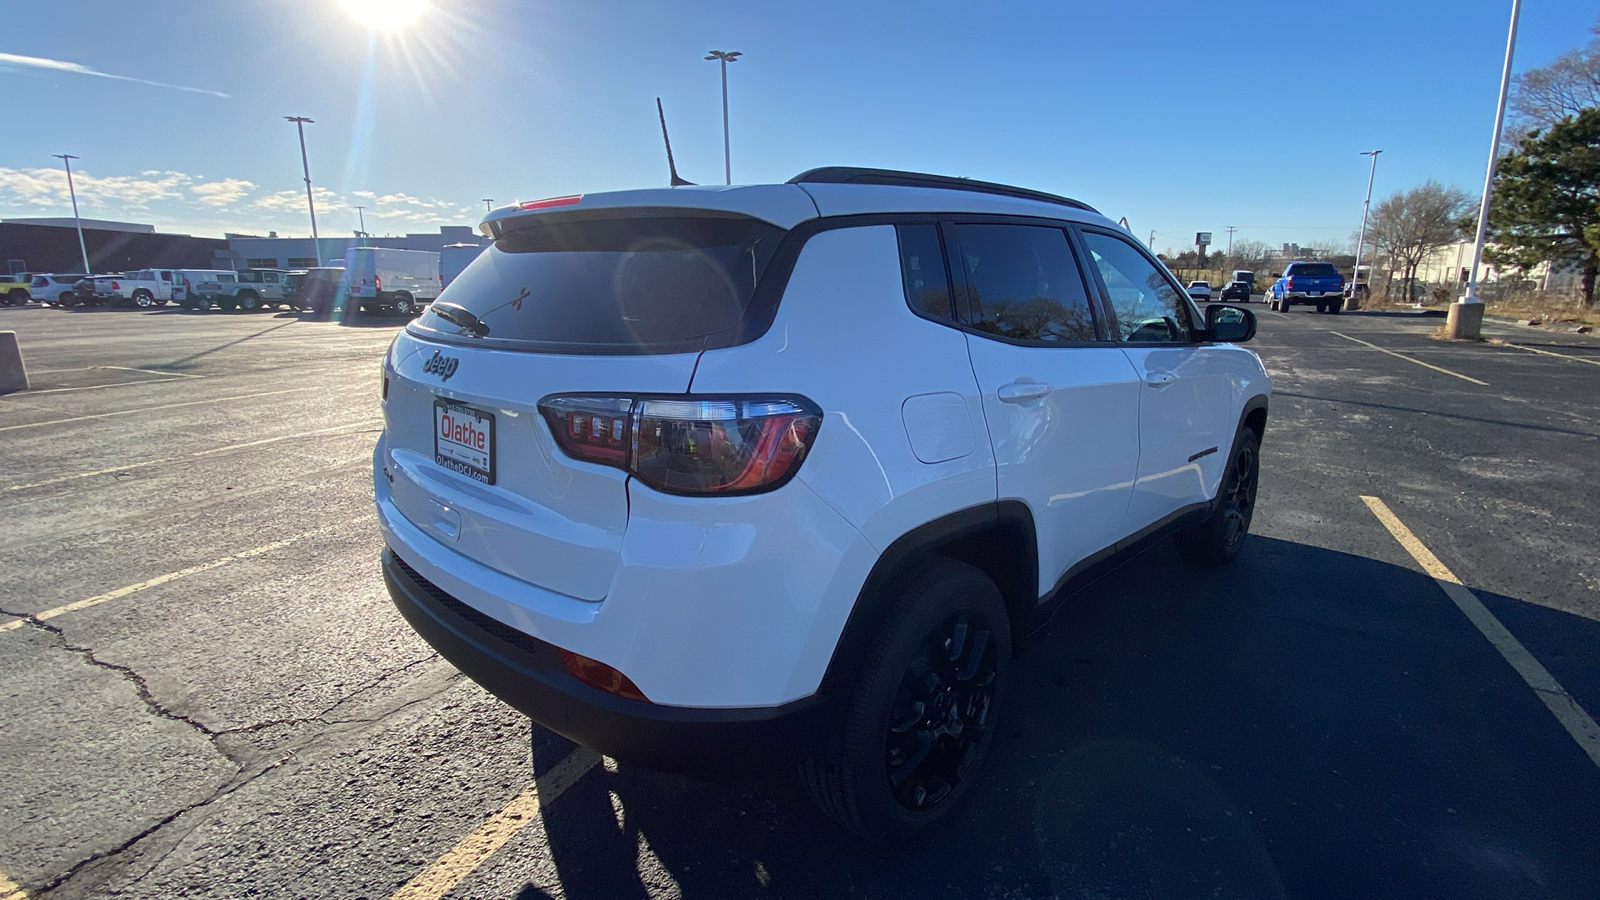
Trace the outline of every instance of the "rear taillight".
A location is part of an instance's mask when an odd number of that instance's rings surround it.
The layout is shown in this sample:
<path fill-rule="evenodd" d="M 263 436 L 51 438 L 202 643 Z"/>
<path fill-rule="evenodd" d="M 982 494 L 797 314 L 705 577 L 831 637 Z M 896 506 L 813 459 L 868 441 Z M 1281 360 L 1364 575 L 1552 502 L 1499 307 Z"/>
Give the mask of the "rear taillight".
<path fill-rule="evenodd" d="M 1294 286 L 1294 279 L 1291 277 L 1286 280 L 1286 290 L 1293 290 Z"/>
<path fill-rule="evenodd" d="M 627 470 L 648 486 L 667 493 L 686 495 L 758 493 L 781 486 L 799 469 L 818 432 L 823 414 L 809 401 L 799 397 L 700 397 L 696 396 L 640 397 L 564 395 L 547 397 L 538 406 L 562 450 L 574 458 Z"/>
<path fill-rule="evenodd" d="M 375 276 L 374 281 L 375 291 L 381 291 L 381 276 Z"/>
<path fill-rule="evenodd" d="M 564 666 L 570 674 L 585 683 L 623 698 L 644 701 L 649 700 L 636 685 L 623 673 L 615 668 L 583 655 L 561 649 L 560 654 Z"/>
<path fill-rule="evenodd" d="M 116 281 L 111 281 L 111 289 L 115 291 L 120 289 L 120 284 Z"/>

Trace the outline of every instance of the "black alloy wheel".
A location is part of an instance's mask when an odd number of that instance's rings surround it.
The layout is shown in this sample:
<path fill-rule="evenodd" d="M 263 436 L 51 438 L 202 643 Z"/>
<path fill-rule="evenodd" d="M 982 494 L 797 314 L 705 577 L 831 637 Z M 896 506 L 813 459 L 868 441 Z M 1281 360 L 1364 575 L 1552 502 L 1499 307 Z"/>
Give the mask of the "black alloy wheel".
<path fill-rule="evenodd" d="M 980 780 L 985 761 L 997 743 L 1012 652 L 1007 606 L 995 582 L 983 570 L 959 561 L 934 557 L 920 560 L 891 593 L 870 643 L 864 648 L 840 715 L 800 771 L 802 786 L 821 811 L 845 829 L 872 843 L 907 844 L 924 838 L 955 815 Z"/>
<path fill-rule="evenodd" d="M 886 769 L 893 794 L 902 806 L 917 813 L 947 799 L 968 773 L 968 767 L 989 728 L 997 676 L 992 628 L 976 610 L 961 610 L 950 615 L 923 639 L 905 672 L 893 704 L 886 740 Z"/>
<path fill-rule="evenodd" d="M 1232 561 L 1241 550 L 1253 519 L 1259 482 L 1259 439 L 1249 427 L 1241 427 L 1236 436 L 1227 468 L 1224 472 L 1210 513 L 1205 520 L 1177 534 L 1174 542 L 1180 554 L 1191 564 L 1203 566 L 1218 566 Z"/>

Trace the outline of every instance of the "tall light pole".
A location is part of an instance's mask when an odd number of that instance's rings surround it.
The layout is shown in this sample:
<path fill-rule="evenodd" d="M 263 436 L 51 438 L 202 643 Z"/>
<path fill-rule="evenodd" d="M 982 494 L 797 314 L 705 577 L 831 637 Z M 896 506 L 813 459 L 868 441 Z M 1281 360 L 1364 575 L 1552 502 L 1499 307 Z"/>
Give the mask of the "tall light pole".
<path fill-rule="evenodd" d="M 354 208 L 358 211 L 359 227 L 358 235 L 362 238 L 362 246 L 365 247 L 369 236 L 365 229 L 364 220 L 364 206 L 357 206 Z"/>
<path fill-rule="evenodd" d="M 486 213 L 492 211 L 492 206 L 493 198 L 482 198 L 482 199 L 486 206 Z"/>
<path fill-rule="evenodd" d="M 1521 0 L 1513 0 L 1509 30 L 1490 151 L 1480 209 L 1470 271 L 1465 295 L 1448 309 L 1447 332 L 1451 338 L 1477 338 L 1480 334 L 1483 312 L 1482 303 L 1476 292 L 1478 275 L 1485 239 L 1494 179 L 1509 87 Z"/>
<path fill-rule="evenodd" d="M 320 240 L 317 230 L 311 180 L 309 174 L 309 167 L 305 147 L 303 125 L 309 123 L 315 123 L 311 118 L 296 116 L 285 116 L 286 120 L 297 124 L 302 155 L 303 168 L 313 235 L 314 248 L 318 267 L 322 267 L 322 259 L 320 249 Z"/>
<path fill-rule="evenodd" d="M 727 88 L 727 64 L 736 62 L 738 57 L 743 54 L 739 51 L 729 51 L 711 50 L 705 60 L 720 60 L 721 68 L 722 102 L 724 133 L 725 168 L 725 184 L 731 185 L 731 161 L 729 137 L 728 95 Z"/>
<path fill-rule="evenodd" d="M 53 157 L 63 159 L 65 166 L 74 215 L 75 224 L 81 252 L 85 276 L 93 273 L 89 266 L 78 207 L 75 196 L 75 189 L 70 168 L 70 160 L 80 158 L 73 155 L 65 154 L 54 154 Z"/>
<path fill-rule="evenodd" d="M 1351 310 L 1359 309 L 1360 268 L 1364 239 L 1365 228 L 1367 223 L 1376 165 L 1378 155 L 1384 151 L 1380 150 L 1362 151 L 1357 155 L 1366 155 L 1371 158 L 1371 162 L 1361 224 L 1358 234 L 1358 242 L 1355 258 L 1350 299 L 1346 303 L 1346 309 Z"/>

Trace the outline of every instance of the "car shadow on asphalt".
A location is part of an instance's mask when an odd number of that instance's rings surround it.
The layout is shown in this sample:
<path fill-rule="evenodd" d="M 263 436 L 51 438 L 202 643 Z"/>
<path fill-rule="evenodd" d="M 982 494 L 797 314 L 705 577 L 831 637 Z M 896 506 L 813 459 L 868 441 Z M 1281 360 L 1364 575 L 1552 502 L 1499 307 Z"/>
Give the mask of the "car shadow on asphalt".
<path fill-rule="evenodd" d="M 1256 536 L 1234 565 L 1208 571 L 1186 567 L 1165 541 L 1073 596 L 1012 670 L 1012 704 L 985 783 L 953 823 L 919 846 L 899 850 L 864 847 L 812 811 L 791 775 L 740 786 L 707 784 L 624 766 L 594 769 L 541 814 L 545 843 L 538 869 L 560 885 L 524 883 L 517 899 L 645 897 L 677 890 L 685 897 L 751 896 L 1154 897 L 1416 896 L 1507 897 L 1600 897 L 1600 850 L 1594 845 L 1600 785 L 1594 766 L 1522 681 L 1429 578 L 1411 569 L 1308 545 Z M 1495 595 L 1490 605 L 1543 639 L 1556 637 L 1592 672 L 1600 641 L 1596 622 Z M 572 746 L 551 735 L 534 755 L 537 779 Z"/>

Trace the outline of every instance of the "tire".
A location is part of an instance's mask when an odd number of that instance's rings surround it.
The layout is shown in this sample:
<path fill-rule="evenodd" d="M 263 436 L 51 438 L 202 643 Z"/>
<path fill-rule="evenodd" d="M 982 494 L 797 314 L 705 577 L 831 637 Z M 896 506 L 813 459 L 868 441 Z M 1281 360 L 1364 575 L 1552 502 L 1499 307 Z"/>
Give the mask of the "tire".
<path fill-rule="evenodd" d="M 396 314 L 408 317 L 414 315 L 417 311 L 417 306 L 412 296 L 407 293 L 400 293 L 394 296 L 392 305 Z"/>
<path fill-rule="evenodd" d="M 1337 300 L 1329 304 L 1328 314 L 1333 315 L 1338 315 L 1342 312 L 1343 300 Z"/>
<path fill-rule="evenodd" d="M 8 305 L 19 306 L 23 306 L 27 304 L 29 300 L 29 293 L 24 289 L 19 288 L 8 291 L 7 298 Z"/>
<path fill-rule="evenodd" d="M 132 296 L 132 300 L 137 307 L 144 308 L 148 308 L 154 305 L 154 296 L 148 291 L 141 289 L 134 292 Z"/>
<path fill-rule="evenodd" d="M 1011 653 L 1010 629 L 1004 602 L 992 579 L 966 563 L 940 559 L 902 587 L 872 641 L 844 709 L 820 748 L 801 768 L 802 785 L 821 810 L 843 828 L 872 843 L 903 844 L 922 839 L 953 816 L 979 777 L 997 738 Z"/>
<path fill-rule="evenodd" d="M 245 291 L 236 296 L 235 301 L 238 308 L 248 312 L 258 310 L 261 305 L 260 296 L 252 291 Z"/>
<path fill-rule="evenodd" d="M 223 298 L 219 297 L 216 301 L 217 307 L 224 311 L 235 311 L 239 305 L 238 301 L 233 297 Z"/>
<path fill-rule="evenodd" d="M 1251 428 L 1241 426 L 1235 438 L 1226 469 L 1213 502 L 1213 510 L 1206 520 L 1178 534 L 1174 540 L 1179 553 L 1186 561 L 1198 566 L 1215 567 L 1231 562 L 1237 555 L 1242 547 L 1253 516 L 1259 484 L 1259 439 Z"/>

